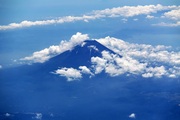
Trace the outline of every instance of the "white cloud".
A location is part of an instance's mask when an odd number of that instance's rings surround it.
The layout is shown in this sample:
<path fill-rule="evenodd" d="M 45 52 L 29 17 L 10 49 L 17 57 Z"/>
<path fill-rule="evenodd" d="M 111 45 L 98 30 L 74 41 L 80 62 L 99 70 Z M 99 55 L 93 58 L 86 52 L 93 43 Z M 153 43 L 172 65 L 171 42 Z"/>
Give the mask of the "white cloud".
<path fill-rule="evenodd" d="M 95 74 L 98 74 L 102 72 L 103 70 L 111 76 L 116 76 L 126 73 L 137 74 L 144 70 L 146 66 L 146 64 L 142 63 L 140 63 L 136 60 L 129 57 L 127 56 L 121 57 L 117 56 L 119 55 L 113 54 L 108 53 L 110 52 L 104 51 L 102 53 L 102 58 L 98 57 L 93 57 L 92 56 L 91 61 L 93 65 L 92 67 L 95 69 Z"/>
<path fill-rule="evenodd" d="M 102 53 L 103 57 L 98 59 L 104 59 L 102 60 L 106 61 L 103 70 L 101 66 L 101 71 L 106 70 L 104 71 L 112 76 L 114 76 L 126 73 L 137 74 L 142 74 L 143 77 L 159 77 L 165 76 L 174 78 L 180 76 L 180 66 L 179 68 L 180 62 L 180 52 L 178 52 L 172 51 L 170 46 L 166 46 L 160 45 L 156 46 L 141 44 L 137 44 L 129 43 L 119 39 L 109 37 L 98 39 L 96 39 L 96 40 L 105 46 L 112 50 L 118 54 L 123 56 L 122 58 L 108 54 Z M 96 60 L 96 64 L 100 63 L 100 60 L 98 63 Z M 170 68 L 171 69 L 166 69 L 168 68 Z M 109 64 L 106 63 L 110 62 L 109 63 Z M 96 65 L 99 66 L 101 65 Z"/>
<path fill-rule="evenodd" d="M 177 10 L 172 10 L 164 13 L 164 17 L 174 20 L 180 20 L 180 9 L 175 9 Z"/>
<path fill-rule="evenodd" d="M 146 61 L 153 62 L 161 62 L 171 64 L 180 64 L 180 52 L 177 52 L 171 51 L 171 47 L 169 46 L 165 46 L 161 45 L 155 46 L 143 44 L 135 44 L 126 42 L 120 39 L 118 39 L 111 37 L 104 37 L 106 38 L 95 39 L 99 42 L 110 49 L 119 54 L 123 56 L 130 56 L 128 57 L 132 58 L 146 62 Z"/>
<path fill-rule="evenodd" d="M 89 16 L 83 15 L 85 16 L 76 17 L 78 16 L 67 16 L 56 19 L 47 20 L 37 21 L 28 21 L 26 20 L 19 23 L 11 23 L 8 25 L 2 25 L 0 26 L 0 30 L 4 30 L 13 29 L 26 27 L 37 26 L 47 25 L 56 24 L 68 23 L 78 21 L 84 21 L 88 22 L 86 21 L 96 19 L 99 17 L 97 16 Z"/>
<path fill-rule="evenodd" d="M 129 115 L 129 118 L 136 118 L 136 117 L 135 113 L 133 113 Z"/>
<path fill-rule="evenodd" d="M 152 24 L 156 26 L 173 27 L 177 27 L 180 26 L 180 13 L 179 15 L 180 11 L 180 7 L 179 6 L 175 9 L 164 13 L 162 17 L 161 15 L 161 18 L 167 18 L 173 20 L 173 22 L 171 23 L 161 22 L 156 24 Z"/>
<path fill-rule="evenodd" d="M 151 67 L 150 67 L 146 69 L 146 73 L 142 74 L 142 76 L 148 78 L 149 77 L 153 77 L 154 76 L 160 78 L 168 73 L 166 72 L 168 71 L 166 71 L 164 66 L 159 66 L 161 67 L 153 67 L 155 68 Z"/>
<path fill-rule="evenodd" d="M 145 15 L 152 14 L 150 13 L 155 13 L 159 11 L 168 10 L 178 8 L 175 6 L 163 6 L 159 4 L 157 5 L 150 5 L 140 6 L 142 5 L 134 6 L 128 6 L 118 7 L 110 9 L 100 10 L 94 11 L 95 15 L 96 14 L 102 15 L 109 16 L 111 17 L 112 15 L 118 17 L 116 16 L 131 17 L 144 14 Z"/>
<path fill-rule="evenodd" d="M 91 60 L 92 64 L 94 64 L 95 70 L 95 74 L 98 74 L 102 72 L 104 68 L 104 66 L 105 66 L 107 61 L 105 59 L 98 57 L 92 57 Z"/>
<path fill-rule="evenodd" d="M 76 69 L 72 68 L 60 68 L 62 69 L 57 69 L 55 72 L 55 74 L 59 74 L 58 75 L 66 77 L 68 81 L 73 81 L 79 79 L 83 78 L 82 77 L 82 75 L 80 71 Z"/>
<path fill-rule="evenodd" d="M 42 118 L 42 113 L 36 113 L 36 114 L 35 118 L 39 120 L 43 119 Z"/>
<path fill-rule="evenodd" d="M 151 15 L 147 15 L 146 18 L 149 19 L 153 19 L 155 17 Z"/>
<path fill-rule="evenodd" d="M 72 68 L 68 68 L 64 67 L 65 68 L 58 69 L 54 72 L 52 73 L 57 74 L 59 75 L 67 78 L 67 81 L 72 81 L 77 80 L 82 78 L 82 74 L 86 74 L 91 76 L 90 77 L 94 76 L 94 75 L 91 71 L 90 69 L 85 66 L 79 66 L 79 69 Z"/>
<path fill-rule="evenodd" d="M 90 70 L 90 69 L 85 66 L 79 66 L 79 70 L 80 69 L 82 73 L 93 75 L 93 74 Z"/>
<path fill-rule="evenodd" d="M 79 16 L 69 16 L 61 17 L 56 19 L 44 20 L 31 21 L 25 20 L 19 23 L 11 23 L 7 25 L 0 25 L 0 30 L 4 30 L 20 28 L 26 27 L 37 26 L 47 25 L 56 24 L 70 23 L 71 22 L 82 21 L 89 22 L 89 20 L 93 20 L 101 18 L 112 17 L 126 17 L 124 18 L 131 17 L 141 15 L 149 15 L 153 13 L 156 13 L 160 11 L 169 10 L 173 10 L 166 13 L 165 14 L 166 17 L 173 19 L 179 19 L 179 6 L 165 6 L 158 4 L 156 5 L 150 5 L 140 6 L 142 5 L 134 6 L 126 6 L 113 8 L 109 9 L 100 10 L 96 10 L 91 13 L 87 15 Z M 125 20 L 124 22 L 126 22 Z"/>
<path fill-rule="evenodd" d="M 72 38 L 68 41 L 60 41 L 62 42 L 58 45 L 53 45 L 48 48 L 46 48 L 40 51 L 34 52 L 32 56 L 30 56 L 20 59 L 22 60 L 36 62 L 42 63 L 48 60 L 54 56 L 61 53 L 66 51 L 69 50 L 73 49 L 73 47 L 81 43 L 85 40 L 89 39 L 88 35 L 87 34 L 83 34 L 78 32 L 79 33 L 77 33 L 71 37 Z"/>
<path fill-rule="evenodd" d="M 176 78 L 180 76 L 180 51 L 173 51 L 171 47 L 167 46 L 159 45 L 155 46 L 144 44 L 136 44 L 123 41 L 123 40 L 111 37 L 104 37 L 106 38 L 95 39 L 100 43 L 110 49 L 114 51 L 116 54 L 105 51 L 101 51 L 102 57 L 98 56 L 92 56 L 91 59 L 90 67 L 84 66 L 83 65 L 76 68 L 66 68 L 66 66 L 63 66 L 64 68 L 56 70 L 55 73 L 63 76 L 67 77 L 68 81 L 71 81 L 77 79 L 81 79 L 83 74 L 86 74 L 92 76 L 104 72 L 112 76 L 116 76 L 124 74 L 131 74 L 140 75 L 145 78 L 154 77 L 159 78 L 164 77 Z M 72 50 L 75 45 L 79 45 L 84 46 L 85 42 L 82 42 L 86 39 L 90 39 L 87 34 L 76 33 L 78 34 L 72 36 L 69 42 L 65 41 L 61 42 L 61 44 L 57 46 L 51 46 L 43 50 L 33 53 L 33 56 L 23 58 L 23 60 L 31 60 L 35 62 L 43 62 L 54 56 L 63 52 L 67 50 Z M 89 48 L 93 49 L 98 50 L 97 46 L 92 46 Z"/>
<path fill-rule="evenodd" d="M 2 69 L 2 65 L 0 65 L 0 69 Z"/>

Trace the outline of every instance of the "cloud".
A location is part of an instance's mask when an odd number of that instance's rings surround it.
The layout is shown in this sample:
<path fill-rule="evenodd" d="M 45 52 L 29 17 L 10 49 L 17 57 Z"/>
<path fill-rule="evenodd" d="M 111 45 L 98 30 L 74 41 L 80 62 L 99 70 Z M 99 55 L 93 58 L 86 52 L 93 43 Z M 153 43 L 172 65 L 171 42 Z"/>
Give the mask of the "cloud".
<path fill-rule="evenodd" d="M 2 65 L 0 65 L 0 69 L 2 69 Z"/>
<path fill-rule="evenodd" d="M 11 23 L 7 25 L 0 25 L 0 30 L 4 30 L 22 28 L 27 27 L 38 26 L 56 24 L 60 24 L 73 22 L 80 21 L 88 22 L 91 20 L 95 20 L 100 18 L 104 18 L 111 17 L 111 18 L 118 17 L 126 17 L 124 18 L 132 17 L 140 15 L 149 15 L 153 13 L 156 13 L 160 11 L 164 12 L 166 10 L 171 10 L 173 11 L 166 12 L 164 15 L 165 17 L 173 19 L 179 19 L 179 6 L 173 6 L 175 5 L 169 6 L 165 6 L 158 4 L 156 5 L 150 5 L 140 6 L 142 5 L 134 6 L 129 6 L 117 7 L 109 9 L 109 8 L 102 10 L 96 10 L 90 13 L 90 14 L 79 16 L 69 16 L 61 17 L 56 19 L 44 20 L 31 21 L 25 20 L 19 23 Z"/>
<path fill-rule="evenodd" d="M 158 62 L 167 63 L 172 65 L 176 65 L 180 64 L 180 52 L 176 52 L 172 51 L 170 46 L 166 46 L 160 45 L 155 46 L 143 44 L 135 44 L 126 42 L 120 39 L 115 38 L 111 37 L 106 37 L 104 38 L 96 39 L 97 41 L 115 52 L 123 56 L 129 56 L 130 58 L 137 59 L 138 61 L 140 60 L 145 62 L 149 61 L 150 62 Z"/>
<path fill-rule="evenodd" d="M 146 65 L 145 63 L 141 63 L 136 60 L 131 58 L 127 56 L 125 56 L 121 57 L 115 54 L 112 54 L 107 51 L 103 51 L 102 54 L 102 58 L 98 57 L 93 57 L 92 56 L 91 61 L 93 65 L 92 67 L 95 69 L 95 74 L 98 74 L 102 72 L 103 71 L 111 76 L 116 76 L 126 73 L 136 74 L 140 73 L 145 69 Z"/>
<path fill-rule="evenodd" d="M 42 118 L 42 113 L 36 113 L 36 114 L 35 118 L 39 120 L 43 119 Z"/>
<path fill-rule="evenodd" d="M 155 77 L 153 76 L 160 78 L 164 75 L 168 74 L 167 73 L 167 71 L 166 71 L 164 66 L 159 66 L 161 67 L 153 67 L 155 68 L 151 67 L 150 67 L 146 69 L 146 73 L 142 74 L 142 76 L 146 78 L 151 77 Z M 172 77 L 172 76 L 171 75 L 171 77 Z M 175 76 L 174 75 L 174 77 L 175 77 Z"/>
<path fill-rule="evenodd" d="M 12 115 L 8 113 L 5 114 L 6 117 L 10 117 Z"/>
<path fill-rule="evenodd" d="M 180 9 L 175 9 L 177 10 L 172 10 L 168 12 L 166 12 L 164 13 L 164 17 L 174 20 L 180 20 L 180 16 L 179 12 L 180 14 Z"/>
<path fill-rule="evenodd" d="M 90 69 L 85 66 L 79 66 L 79 68 L 81 71 L 81 73 L 87 74 L 94 75 L 90 70 Z"/>
<path fill-rule="evenodd" d="M 95 64 L 93 65 L 95 69 L 95 74 L 99 74 L 100 73 L 104 70 L 104 66 L 106 65 L 107 60 L 104 59 L 99 57 L 92 57 L 91 60 L 92 64 Z"/>
<path fill-rule="evenodd" d="M 89 16 L 83 15 L 85 16 L 79 16 L 81 17 L 75 16 L 67 16 L 56 19 L 47 20 L 37 21 L 28 21 L 26 20 L 19 23 L 11 23 L 8 25 L 2 25 L 0 26 L 0 30 L 6 30 L 11 29 L 22 28 L 26 27 L 39 26 L 45 25 L 58 24 L 68 23 L 78 21 L 83 21 L 88 22 L 86 21 L 96 19 L 99 17 L 97 16 Z"/>
<path fill-rule="evenodd" d="M 172 27 L 176 27 L 180 26 L 180 13 L 179 15 L 180 11 L 180 7 L 176 8 L 178 9 L 171 10 L 167 12 L 164 13 L 162 17 L 161 15 L 161 18 L 166 18 L 174 21 L 170 23 L 162 22 L 155 24 L 152 25 L 157 26 Z"/>
<path fill-rule="evenodd" d="M 67 68 L 65 67 L 60 69 L 54 70 L 56 71 L 52 73 L 57 74 L 59 75 L 67 78 L 67 81 L 71 81 L 78 80 L 82 78 L 82 74 L 86 74 L 91 76 L 90 77 L 94 76 L 94 75 L 91 71 L 90 69 L 85 66 L 79 66 L 79 69 L 71 68 Z"/>
<path fill-rule="evenodd" d="M 111 37 L 106 37 L 104 38 L 94 39 L 111 50 L 112 50 L 116 53 L 112 53 L 108 51 L 102 51 L 101 54 L 103 56 L 92 56 L 90 60 L 91 62 L 89 67 L 83 65 L 76 68 L 67 68 L 64 65 L 63 68 L 55 70 L 55 74 L 66 77 L 70 81 L 82 78 L 84 74 L 89 75 L 90 77 L 94 76 L 103 72 L 111 76 L 116 76 L 124 74 L 130 74 L 139 75 L 145 78 L 154 77 L 158 78 L 165 77 L 176 78 L 180 76 L 180 51 L 173 51 L 172 47 L 170 46 L 159 45 L 155 46 L 144 44 L 136 44 L 123 41 L 123 40 Z M 59 45 L 55 46 L 51 46 L 43 50 L 35 52 L 32 56 L 23 58 L 22 60 L 29 60 L 35 62 L 44 62 L 48 60 L 52 57 L 61 53 L 67 50 L 73 50 L 74 46 L 79 45 L 84 46 L 85 43 L 83 41 L 89 38 L 87 34 L 77 33 L 71 37 L 70 41 L 64 41 Z M 96 46 L 89 46 L 90 49 L 94 49 L 100 52 Z"/>
<path fill-rule="evenodd" d="M 147 15 L 146 18 L 149 19 L 153 19 L 155 17 L 151 15 Z"/>
<path fill-rule="evenodd" d="M 102 53 L 103 58 L 97 58 L 96 56 L 96 59 L 102 59 L 101 61 L 96 60 L 96 66 L 101 68 L 101 71 L 106 70 L 104 71 L 112 76 L 122 75 L 120 74 L 128 73 L 141 75 L 144 77 L 157 77 L 159 78 L 163 76 L 172 77 L 172 78 L 180 76 L 180 72 L 178 72 L 180 69 L 179 64 L 180 66 L 180 52 L 176 52 L 171 50 L 172 49 L 170 46 L 166 46 L 160 45 L 155 46 L 143 44 L 135 44 L 126 42 L 120 39 L 109 37 L 104 37 L 106 38 L 95 39 L 99 42 L 123 57 L 118 57 L 117 55 L 113 55 L 106 52 Z M 105 63 L 101 62 L 102 60 L 106 61 Z M 106 66 L 103 68 L 99 66 L 101 66 Z M 101 65 L 102 63 L 106 65 Z"/>
<path fill-rule="evenodd" d="M 87 34 L 83 34 L 78 32 L 74 35 L 73 35 L 69 41 L 64 40 L 62 41 L 61 42 L 59 45 L 53 45 L 48 48 L 46 48 L 40 51 L 35 52 L 30 56 L 20 59 L 24 61 L 26 61 L 37 62 L 42 63 L 48 60 L 54 56 L 61 53 L 66 51 L 69 50 L 73 49 L 73 47 L 81 43 L 85 40 L 89 39 L 88 35 Z"/>
<path fill-rule="evenodd" d="M 177 8 L 176 6 L 163 6 L 159 4 L 155 5 L 150 5 L 140 6 L 142 5 L 134 6 L 128 6 L 118 7 L 110 9 L 100 10 L 94 11 L 95 14 L 109 16 L 109 17 L 114 16 L 116 16 L 131 17 L 144 14 L 145 15 L 152 14 L 150 13 L 155 13 L 159 11 L 167 10 Z"/>
<path fill-rule="evenodd" d="M 134 118 L 135 120 L 136 116 L 135 113 L 133 113 L 129 115 L 129 118 Z"/>
<path fill-rule="evenodd" d="M 62 69 L 57 69 L 54 73 L 59 75 L 62 76 L 66 77 L 68 81 L 73 81 L 79 79 L 83 78 L 82 77 L 82 75 L 80 71 L 76 69 L 72 68 L 60 68 Z"/>
<path fill-rule="evenodd" d="M 158 26 L 171 27 L 176 27 L 180 26 L 180 21 L 178 21 L 174 23 L 167 23 L 163 22 L 155 24 L 151 24 L 154 26 Z"/>

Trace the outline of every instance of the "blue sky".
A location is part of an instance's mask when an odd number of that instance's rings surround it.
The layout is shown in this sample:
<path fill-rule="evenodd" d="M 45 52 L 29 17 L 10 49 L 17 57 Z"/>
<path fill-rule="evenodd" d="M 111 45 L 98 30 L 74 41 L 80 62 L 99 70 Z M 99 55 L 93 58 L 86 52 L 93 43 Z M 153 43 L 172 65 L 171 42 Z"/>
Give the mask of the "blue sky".
<path fill-rule="evenodd" d="M 7 119 L 25 118 L 34 119 L 48 119 L 53 117 L 53 119 L 112 119 L 144 119 L 148 120 L 155 119 L 162 120 L 166 119 L 179 120 L 180 94 L 179 95 L 180 61 L 180 0 L 0 0 L 0 84 L 0 117 Z M 14 67 L 14 66 L 23 65 L 20 67 Z M 12 67 L 9 69 L 5 68 Z"/>
<path fill-rule="evenodd" d="M 130 0 L 126 1 L 114 0 L 76 0 L 72 1 L 68 0 L 64 1 L 60 0 L 30 0 L 26 1 L 20 0 L 13 1 L 7 0 L 1 0 L 0 5 L 0 12 L 1 16 L 0 23 L 1 28 L 0 33 L 0 57 L 0 66 L 9 66 L 16 63 L 14 62 L 29 55 L 36 51 L 39 51 L 52 45 L 57 45 L 63 40 L 69 40 L 71 36 L 79 32 L 89 35 L 91 39 L 94 38 L 94 39 L 109 36 L 124 40 L 131 43 L 172 46 L 173 49 L 177 51 L 180 44 L 179 37 L 180 39 L 179 30 L 180 32 L 179 21 L 179 16 L 172 10 L 179 10 L 178 5 L 179 7 L 180 2 L 177 0 L 171 0 L 167 1 L 157 0 L 146 1 L 142 0 Z M 158 4 L 162 7 L 166 7 L 171 6 L 168 8 L 164 8 L 156 11 L 142 12 L 141 11 L 146 9 L 150 10 L 144 6 L 148 6 L 153 5 L 159 9 Z M 121 11 L 114 14 L 118 17 L 110 15 L 114 15 L 113 8 L 118 11 L 119 8 L 125 10 L 124 6 L 128 6 L 127 11 L 130 11 L 129 15 L 123 14 L 122 10 Z M 131 8 L 132 6 L 136 11 L 139 4 L 141 7 L 140 13 L 134 14 Z M 89 16 L 94 18 L 89 18 L 85 19 L 83 15 Z M 65 17 L 70 16 L 74 19 L 69 22 L 70 18 Z M 43 25 L 38 25 L 37 22 L 41 23 L 44 21 Z M 109 13 L 105 12 L 105 10 L 110 9 Z M 57 23 L 58 20 L 64 21 L 61 23 Z M 174 4 L 177 8 L 171 8 Z M 17 24 L 11 26 L 9 25 L 13 23 Z M 97 15 L 102 15 L 99 17 L 95 16 Z M 49 19 L 51 23 L 47 23 Z M 6 28 L 10 26 L 10 28 L 6 29 Z"/>

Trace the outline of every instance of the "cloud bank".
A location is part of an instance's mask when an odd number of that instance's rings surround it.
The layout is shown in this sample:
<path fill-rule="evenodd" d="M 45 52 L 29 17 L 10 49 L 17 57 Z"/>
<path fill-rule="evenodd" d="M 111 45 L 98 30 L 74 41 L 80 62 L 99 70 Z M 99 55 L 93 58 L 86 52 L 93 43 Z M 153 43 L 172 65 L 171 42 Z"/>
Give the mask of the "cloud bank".
<path fill-rule="evenodd" d="M 68 50 L 72 50 L 74 46 L 75 46 L 81 43 L 85 40 L 89 39 L 88 35 L 87 34 L 83 34 L 78 32 L 79 33 L 77 33 L 71 37 L 69 41 L 64 40 L 63 39 L 59 45 L 53 45 L 48 48 L 46 48 L 40 51 L 34 52 L 32 56 L 30 56 L 20 59 L 22 60 L 34 62 L 37 62 L 42 63 L 48 60 L 54 56 L 55 56 Z"/>
<path fill-rule="evenodd" d="M 79 66 L 79 68 L 67 68 L 65 66 L 54 71 L 55 74 L 66 77 L 68 81 L 78 80 L 82 78 L 84 74 L 88 75 L 92 77 L 103 72 L 113 77 L 125 74 L 125 75 L 129 75 L 133 74 L 135 75 L 139 75 L 145 78 L 156 77 L 156 78 L 167 77 L 172 78 L 176 78 L 180 76 L 180 52 L 172 50 L 171 46 L 167 46 L 161 45 L 154 46 L 145 44 L 136 44 L 123 41 L 123 40 L 111 37 L 106 37 L 104 38 L 94 39 L 108 48 L 114 51 L 116 54 L 109 53 L 108 51 L 101 51 L 102 57 L 98 56 L 92 56 L 90 61 L 91 66 L 89 68 L 86 66 Z M 83 41 L 89 38 L 87 34 L 83 34 L 78 32 L 77 34 L 73 35 L 69 41 L 64 41 L 60 43 L 60 45 L 55 46 L 51 46 L 40 51 L 34 52 L 32 56 L 27 57 L 20 59 L 23 60 L 43 63 L 48 60 L 52 57 L 61 53 L 67 50 L 73 50 L 74 46 L 75 46 L 80 44 L 83 48 Z M 89 45 L 88 49 L 93 49 L 100 52 L 96 46 Z"/>
<path fill-rule="evenodd" d="M 174 6 L 176 5 L 169 6 L 165 6 L 158 4 L 156 5 L 150 5 L 140 6 L 142 5 L 134 6 L 129 6 L 117 7 L 109 9 L 109 8 L 102 10 L 96 10 L 90 13 L 91 14 L 87 14 L 80 16 L 69 16 L 61 17 L 56 19 L 44 20 L 31 21 L 25 20 L 19 23 L 11 23 L 7 25 L 0 25 L 0 30 L 4 30 L 22 28 L 27 27 L 38 26 L 56 24 L 60 24 L 74 22 L 79 21 L 83 21 L 87 22 L 91 20 L 100 19 L 98 18 L 116 17 L 123 17 L 125 18 L 132 17 L 140 15 L 149 15 L 153 13 L 162 12 L 164 12 L 164 15 L 165 18 L 176 20 L 176 24 L 177 22 L 179 23 L 179 16 L 180 6 Z M 166 25 L 158 24 L 160 23 L 154 25 L 160 25 L 164 26 Z M 173 26 L 179 26 L 179 24 L 176 25 L 170 25 Z M 165 26 L 169 26 L 168 24 Z M 150 15 L 149 17 L 146 18 L 150 18 Z M 164 11 L 169 11 L 167 12 Z"/>

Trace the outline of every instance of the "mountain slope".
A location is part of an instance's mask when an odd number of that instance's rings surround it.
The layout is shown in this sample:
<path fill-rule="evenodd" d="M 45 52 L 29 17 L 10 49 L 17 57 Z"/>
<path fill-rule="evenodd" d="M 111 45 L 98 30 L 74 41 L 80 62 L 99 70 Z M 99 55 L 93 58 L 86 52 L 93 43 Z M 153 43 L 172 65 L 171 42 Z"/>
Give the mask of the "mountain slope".
<path fill-rule="evenodd" d="M 80 66 L 86 66 L 90 67 L 91 63 L 91 58 L 94 57 L 99 56 L 97 57 L 102 57 L 101 51 L 107 51 L 111 53 L 116 54 L 111 50 L 104 46 L 98 42 L 94 40 L 87 40 L 82 43 L 82 44 L 75 46 L 73 50 L 66 51 L 63 53 L 52 58 L 46 62 L 42 64 L 42 66 L 46 66 L 51 67 L 55 69 L 57 69 L 57 67 L 69 67 L 78 68 Z"/>
<path fill-rule="evenodd" d="M 178 80 L 176 79 L 163 78 L 158 80 L 154 78 L 146 78 L 145 80 L 142 76 L 134 75 L 126 76 L 125 74 L 114 76 L 107 75 L 105 70 L 100 68 L 104 67 L 117 68 L 115 71 L 120 69 L 112 59 L 116 59 L 120 60 L 124 58 L 96 41 L 91 40 L 87 40 L 70 50 L 56 56 L 43 63 L 37 63 L 30 65 L 25 65 L 14 68 L 4 69 L 0 71 L 0 115 L 0 119 L 10 119 L 14 120 L 21 119 L 32 120 L 36 119 L 49 120 L 60 120 L 58 119 L 67 120 L 120 120 L 128 120 L 133 118 L 151 120 L 169 120 L 167 119 L 179 120 L 180 116 L 179 112 L 180 94 L 179 92 L 180 88 Z M 73 72 L 69 73 L 62 68 L 72 68 L 81 75 L 83 72 L 80 68 L 80 66 L 85 66 L 91 70 L 95 75 L 89 78 L 90 75 L 86 77 L 76 77 L 80 79 L 72 82 L 67 82 L 68 77 L 62 75 L 64 71 L 68 75 L 74 74 Z M 95 74 L 99 70 L 105 71 L 100 74 Z M 57 75 L 56 70 L 61 70 L 61 74 Z M 108 73 L 112 73 L 115 69 L 109 69 Z M 96 64 L 96 60 L 101 61 Z M 102 63 L 106 61 L 106 65 Z"/>

